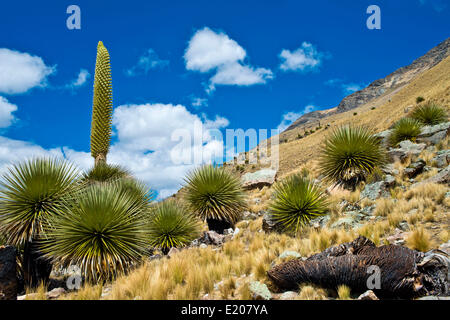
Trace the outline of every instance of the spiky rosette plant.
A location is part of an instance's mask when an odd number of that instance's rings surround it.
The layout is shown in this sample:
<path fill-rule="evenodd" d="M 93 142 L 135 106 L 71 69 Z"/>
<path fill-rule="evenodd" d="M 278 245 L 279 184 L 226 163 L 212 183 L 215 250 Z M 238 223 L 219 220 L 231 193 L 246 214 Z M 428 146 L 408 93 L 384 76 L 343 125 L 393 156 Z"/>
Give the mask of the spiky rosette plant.
<path fill-rule="evenodd" d="M 396 146 L 402 141 L 406 140 L 410 140 L 414 142 L 417 137 L 421 132 L 422 124 L 418 121 L 414 119 L 410 118 L 402 118 L 395 123 L 393 127 L 392 131 L 389 137 L 389 142 L 392 146 Z"/>
<path fill-rule="evenodd" d="M 97 49 L 97 53 L 94 82 L 93 105 L 91 131 L 91 154 L 94 158 L 96 164 L 103 162 L 106 162 L 106 157 L 109 149 L 111 133 L 112 111 L 112 85 L 110 61 L 110 57 L 108 51 L 101 41 L 99 41 Z"/>
<path fill-rule="evenodd" d="M 45 260 L 40 258 L 38 241 L 43 237 L 43 231 L 50 217 L 60 215 L 64 206 L 64 201 L 76 191 L 78 186 L 77 181 L 79 174 L 76 168 L 64 161 L 56 159 L 41 159 L 37 158 L 13 165 L 2 177 L 0 183 L 0 232 L 5 238 L 6 242 L 17 247 L 23 248 L 23 259 L 22 264 L 25 283 L 30 286 L 36 286 L 38 282 L 47 280 L 51 270 L 51 266 Z"/>
<path fill-rule="evenodd" d="M 427 104 L 417 106 L 411 113 L 411 118 L 415 119 L 424 125 L 435 125 L 446 121 L 448 118 L 445 110 L 436 104 L 434 103 L 425 103 Z"/>
<path fill-rule="evenodd" d="M 136 202 L 142 193 L 131 189 L 123 188 L 122 182 L 117 182 L 113 184 L 94 184 L 84 189 L 83 194 L 72 202 L 67 203 L 64 214 L 52 217 L 50 226 L 47 231 L 48 236 L 50 240 L 44 241 L 42 245 L 44 254 L 55 263 L 62 266 L 76 265 L 80 267 L 83 275 L 90 281 L 97 282 L 111 279 L 118 275 L 127 271 L 133 264 L 138 262 L 145 253 L 145 249 L 148 244 L 146 232 L 146 225 L 148 217 L 147 206 L 142 202 Z M 133 196 L 130 192 L 135 192 Z"/>
<path fill-rule="evenodd" d="M 101 162 L 96 165 L 83 174 L 81 180 L 86 183 L 94 183 L 111 182 L 119 179 L 128 178 L 132 176 L 129 170 L 119 165 L 113 165 Z"/>
<path fill-rule="evenodd" d="M 225 228 L 229 228 L 237 222 L 246 206 L 245 194 L 243 190 L 240 178 L 224 168 L 215 167 L 211 165 L 207 165 L 196 169 L 190 172 L 185 179 L 186 185 L 185 184 L 184 196 L 191 210 L 203 220 L 207 221 L 210 229 L 222 233 Z"/>
<path fill-rule="evenodd" d="M 309 179 L 300 175 L 292 175 L 274 186 L 274 197 L 269 207 L 269 214 L 277 230 L 292 232 L 297 232 L 299 228 L 308 222 L 312 219 L 325 214 L 328 209 L 328 204 L 326 200 L 325 195 L 319 186 Z"/>
<path fill-rule="evenodd" d="M 152 247 L 161 249 L 166 255 L 172 247 L 176 248 L 185 246 L 195 239 L 199 237 L 201 225 L 197 217 L 189 212 L 183 205 L 172 200 L 167 200 L 157 205 L 152 211 L 150 216 L 149 231 L 150 244 Z"/>
<path fill-rule="evenodd" d="M 348 188 L 355 189 L 358 184 L 363 181 L 378 167 L 383 166 L 386 160 L 386 153 L 379 140 L 373 135 L 371 131 L 363 127 L 355 127 L 347 126 L 336 129 L 331 135 L 326 138 L 321 150 L 320 165 L 322 175 L 328 180 L 338 185 Z"/>

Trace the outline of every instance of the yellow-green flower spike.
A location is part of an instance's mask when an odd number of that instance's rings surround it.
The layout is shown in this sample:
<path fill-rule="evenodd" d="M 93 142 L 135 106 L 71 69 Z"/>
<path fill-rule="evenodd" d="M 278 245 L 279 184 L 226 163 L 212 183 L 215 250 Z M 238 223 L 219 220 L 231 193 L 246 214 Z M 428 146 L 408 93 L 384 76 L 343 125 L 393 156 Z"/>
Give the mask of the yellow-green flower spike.
<path fill-rule="evenodd" d="M 91 154 L 95 159 L 95 163 L 106 162 L 106 156 L 109 149 L 111 134 L 112 110 L 112 84 L 110 62 L 110 57 L 108 51 L 101 41 L 98 42 L 94 83 L 93 106 L 91 129 Z"/>

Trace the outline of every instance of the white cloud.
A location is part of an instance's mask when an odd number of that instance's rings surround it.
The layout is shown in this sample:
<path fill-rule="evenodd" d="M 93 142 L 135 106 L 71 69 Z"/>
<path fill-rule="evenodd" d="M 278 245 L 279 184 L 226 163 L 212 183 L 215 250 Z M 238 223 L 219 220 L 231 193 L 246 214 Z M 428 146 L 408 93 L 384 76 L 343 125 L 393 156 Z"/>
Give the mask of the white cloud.
<path fill-rule="evenodd" d="M 366 86 L 363 84 L 354 83 L 352 82 L 348 83 L 344 82 L 344 80 L 338 78 L 334 78 L 329 80 L 325 82 L 325 86 L 326 85 L 334 87 L 340 87 L 344 95 L 348 95 L 360 90 L 364 88 Z"/>
<path fill-rule="evenodd" d="M 183 105 L 161 104 L 146 104 L 142 105 L 123 105 L 116 108 L 113 114 L 113 124 L 119 140 L 111 146 L 108 156 L 109 163 L 122 165 L 130 169 L 136 177 L 144 182 L 159 193 L 159 198 L 164 198 L 176 192 L 180 187 L 187 172 L 202 163 L 211 162 L 215 156 L 223 156 L 224 144 L 222 140 L 215 140 L 214 131 L 219 132 L 220 128 L 226 127 L 229 123 L 227 119 L 217 116 L 213 119 L 209 119 L 204 115 L 197 115 L 190 112 Z M 42 157 L 51 156 L 62 157 L 73 162 L 81 169 L 86 170 L 94 164 L 90 153 L 77 151 L 66 147 L 47 149 L 33 143 L 0 136 L 0 173 L 4 171 L 6 167 L 12 163 L 34 157 Z M 185 145 L 175 133 L 181 133 L 190 138 Z"/>
<path fill-rule="evenodd" d="M 16 94 L 23 93 L 34 87 L 45 87 L 47 84 L 47 77 L 56 71 L 56 67 L 48 67 L 41 58 L 37 56 L 33 56 L 29 54 L 16 51 L 5 48 L 0 48 L 0 93 L 11 94 Z"/>
<path fill-rule="evenodd" d="M 198 30 L 190 40 L 184 55 L 187 70 L 197 71 L 202 73 L 215 72 L 215 74 L 211 77 L 207 91 L 210 92 L 214 90 L 216 85 L 230 85 L 247 86 L 257 84 L 264 84 L 269 79 L 273 78 L 273 74 L 271 70 L 263 68 L 256 68 L 245 63 L 246 52 L 235 40 L 231 39 L 224 32 L 216 32 L 206 27 Z"/>
<path fill-rule="evenodd" d="M 189 112 L 184 105 L 160 104 L 144 104 L 142 105 L 123 105 L 116 108 L 113 117 L 113 124 L 117 130 L 118 142 L 113 145 L 108 156 L 108 162 L 125 165 L 140 179 L 144 181 L 150 186 L 158 190 L 160 197 L 172 194 L 179 188 L 186 173 L 197 164 L 193 163 L 197 156 L 200 162 L 209 162 L 213 156 L 223 153 L 223 142 L 215 140 L 208 130 L 220 129 L 229 125 L 228 119 L 218 116 L 212 120 Z M 178 132 L 185 133 L 192 139 L 188 145 L 181 144 L 179 140 L 174 140 L 173 135 Z M 192 162 L 181 163 L 187 156 Z M 200 132 L 198 125 L 201 125 Z"/>
<path fill-rule="evenodd" d="M 146 74 L 152 69 L 165 67 L 169 64 L 169 60 L 164 60 L 160 59 L 154 50 L 150 48 L 145 54 L 140 57 L 136 65 L 125 71 L 126 75 L 130 76 L 134 76 L 141 73 Z"/>
<path fill-rule="evenodd" d="M 13 112 L 17 111 L 17 107 L 16 105 L 11 103 L 5 98 L 1 96 L 0 97 L 0 128 L 6 128 L 10 126 L 15 119 Z"/>
<path fill-rule="evenodd" d="M 288 112 L 282 115 L 282 120 L 280 124 L 278 125 L 277 129 L 278 129 L 280 133 L 282 132 L 286 129 L 294 122 L 303 115 L 310 112 L 315 111 L 316 107 L 312 105 L 308 105 L 300 112 Z"/>
<path fill-rule="evenodd" d="M 90 73 L 85 69 L 81 69 L 78 75 L 77 79 L 73 80 L 67 87 L 72 88 L 77 88 L 82 86 L 86 83 L 88 78 L 90 77 Z"/>
<path fill-rule="evenodd" d="M 208 104 L 208 99 L 204 98 L 194 97 L 192 97 L 191 101 L 191 105 L 195 107 L 200 107 L 207 106 Z"/>
<path fill-rule="evenodd" d="M 318 52 L 314 45 L 307 42 L 303 42 L 300 48 L 293 51 L 285 49 L 282 50 L 279 56 L 282 61 L 280 65 L 280 69 L 284 71 L 305 71 L 317 69 L 321 64 L 323 56 L 323 53 Z"/>

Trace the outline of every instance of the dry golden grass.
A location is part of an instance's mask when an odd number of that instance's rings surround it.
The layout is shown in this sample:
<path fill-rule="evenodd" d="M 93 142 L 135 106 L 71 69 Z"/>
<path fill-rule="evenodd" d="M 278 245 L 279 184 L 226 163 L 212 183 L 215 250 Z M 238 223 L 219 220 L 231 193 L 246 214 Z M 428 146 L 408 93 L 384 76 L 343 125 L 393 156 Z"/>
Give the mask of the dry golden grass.
<path fill-rule="evenodd" d="M 299 291 L 299 295 L 298 299 L 301 300 L 326 300 L 327 298 L 327 293 L 325 290 L 309 285 L 305 285 L 307 286 L 302 286 Z"/>
<path fill-rule="evenodd" d="M 348 286 L 344 285 L 340 285 L 337 289 L 338 297 L 339 300 L 349 300 L 350 298 L 350 288 Z"/>
<path fill-rule="evenodd" d="M 387 216 L 393 211 L 394 207 L 394 203 L 392 200 L 392 199 L 385 198 L 381 198 L 376 200 L 376 204 L 375 213 L 376 216 L 383 216 L 383 217 Z"/>
<path fill-rule="evenodd" d="M 430 250 L 433 244 L 432 243 L 430 235 L 426 230 L 421 227 L 419 227 L 411 232 L 408 237 L 406 241 L 406 243 L 409 248 L 424 252 Z"/>

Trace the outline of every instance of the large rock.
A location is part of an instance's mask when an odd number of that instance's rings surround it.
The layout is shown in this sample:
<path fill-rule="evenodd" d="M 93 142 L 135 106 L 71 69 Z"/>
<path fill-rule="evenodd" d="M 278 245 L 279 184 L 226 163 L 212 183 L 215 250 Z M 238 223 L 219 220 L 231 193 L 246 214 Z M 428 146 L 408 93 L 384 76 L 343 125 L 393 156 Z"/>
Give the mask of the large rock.
<path fill-rule="evenodd" d="M 412 188 L 421 185 L 428 183 L 434 183 L 445 184 L 450 185 L 450 165 L 445 168 L 446 169 L 441 169 L 437 174 L 423 181 L 416 183 L 415 183 L 411 186 Z"/>
<path fill-rule="evenodd" d="M 0 246 L 0 300 L 16 300 L 18 291 L 18 281 L 16 272 L 17 268 L 16 261 L 16 257 L 17 253 L 15 248 L 11 246 Z"/>
<path fill-rule="evenodd" d="M 389 129 L 378 133 L 373 136 L 377 138 L 382 142 L 380 143 L 386 146 L 389 144 L 389 138 L 393 130 Z"/>
<path fill-rule="evenodd" d="M 447 123 L 442 123 L 437 125 L 431 126 L 424 126 L 421 131 L 417 138 L 418 143 L 419 142 L 424 142 L 433 144 L 437 144 L 447 136 L 450 132 L 450 122 L 445 122 Z"/>
<path fill-rule="evenodd" d="M 411 164 L 403 171 L 404 175 L 408 177 L 409 178 L 415 178 L 418 174 L 422 173 L 426 165 L 426 162 L 422 159 L 420 159 L 415 162 Z"/>
<path fill-rule="evenodd" d="M 436 155 L 433 159 L 432 157 L 432 162 L 436 167 L 441 168 L 448 166 L 450 163 L 450 150 L 442 150 L 437 152 L 436 151 Z"/>
<path fill-rule="evenodd" d="M 270 214 L 266 213 L 265 213 L 263 217 L 262 226 L 262 230 L 266 232 L 266 233 L 273 232 L 278 232 L 280 231 L 276 224 L 271 218 Z"/>
<path fill-rule="evenodd" d="M 225 237 L 223 234 L 220 234 L 214 231 L 206 231 L 202 234 L 204 235 L 199 239 L 200 243 L 202 243 L 208 245 L 216 245 L 218 246 L 223 244 Z"/>
<path fill-rule="evenodd" d="M 379 181 L 371 184 L 367 184 L 364 189 L 360 194 L 360 199 L 362 199 L 367 198 L 371 200 L 375 200 L 381 197 L 385 197 L 389 196 L 389 192 L 387 191 L 388 183 L 385 182 L 387 181 Z"/>
<path fill-rule="evenodd" d="M 379 300 L 379 299 L 372 290 L 369 290 L 365 292 L 358 297 L 358 300 Z"/>
<path fill-rule="evenodd" d="M 243 175 L 242 180 L 243 186 L 244 188 L 249 189 L 261 188 L 265 186 L 270 186 L 275 182 L 276 178 L 277 171 L 276 170 L 268 169 L 264 169 L 251 173 L 247 173 Z"/>
<path fill-rule="evenodd" d="M 252 295 L 253 300 L 270 300 L 272 299 L 272 295 L 267 286 L 267 285 L 257 281 L 254 281 L 250 283 L 249 288 Z"/>
<path fill-rule="evenodd" d="M 388 152 L 388 154 L 392 161 L 394 161 L 398 160 L 403 161 L 409 157 L 416 156 L 417 156 L 423 151 L 426 146 L 426 144 L 425 143 L 421 143 L 417 144 L 412 142 L 408 140 L 404 140 L 406 141 L 401 141 L 398 148 L 391 148 Z"/>

